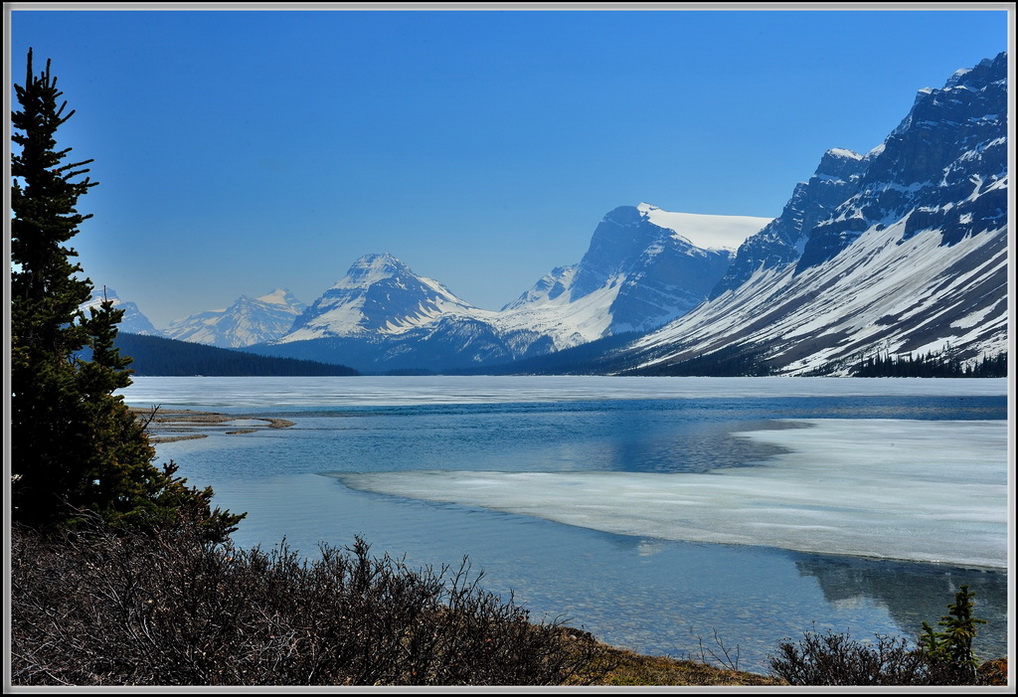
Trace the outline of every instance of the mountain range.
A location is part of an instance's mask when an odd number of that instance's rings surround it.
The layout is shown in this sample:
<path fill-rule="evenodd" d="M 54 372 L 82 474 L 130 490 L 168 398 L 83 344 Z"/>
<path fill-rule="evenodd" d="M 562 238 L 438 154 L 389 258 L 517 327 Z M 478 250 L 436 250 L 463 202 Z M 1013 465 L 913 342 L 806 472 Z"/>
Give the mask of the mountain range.
<path fill-rule="evenodd" d="M 1007 55 L 1003 54 L 950 76 L 943 88 L 919 90 L 911 111 L 880 145 L 863 155 L 839 147 L 827 150 L 811 178 L 796 185 L 779 218 L 770 219 L 671 213 L 646 203 L 618 207 L 606 214 L 593 233 L 588 250 L 578 263 L 553 269 L 514 301 L 497 311 L 473 307 L 437 281 L 417 274 L 390 254 L 371 254 L 356 260 L 343 277 L 307 307 L 281 289 L 256 299 L 242 297 L 228 309 L 198 313 L 169 325 L 163 336 L 268 355 L 346 364 L 367 372 L 484 369 L 502 364 L 539 365 L 541 359 L 585 345 L 585 361 L 605 347 L 587 367 L 592 372 L 683 374 L 713 358 L 759 374 L 849 374 L 866 356 L 938 353 L 966 362 L 1007 350 Z M 159 334 L 131 311 L 121 330 Z"/>

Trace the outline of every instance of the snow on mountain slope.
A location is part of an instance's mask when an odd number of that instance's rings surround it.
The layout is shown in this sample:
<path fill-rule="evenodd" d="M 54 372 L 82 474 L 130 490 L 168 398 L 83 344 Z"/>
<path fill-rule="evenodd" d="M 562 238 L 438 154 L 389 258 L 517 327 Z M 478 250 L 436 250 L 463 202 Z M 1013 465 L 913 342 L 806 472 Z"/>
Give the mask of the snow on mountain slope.
<path fill-rule="evenodd" d="M 355 261 L 346 274 L 300 315 L 289 332 L 257 350 L 266 354 L 340 361 L 363 370 L 413 369 L 440 370 L 503 363 L 589 342 L 617 332 L 658 327 L 698 304 L 726 269 L 733 253 L 727 249 L 703 249 L 692 244 L 691 238 L 719 247 L 759 230 L 768 220 L 675 214 L 644 204 L 640 207 L 625 206 L 608 213 L 594 232 L 589 250 L 577 265 L 556 268 L 520 298 L 499 311 L 482 310 L 462 300 L 439 282 L 419 275 L 390 254 L 369 254 Z"/>
<path fill-rule="evenodd" d="M 665 373 L 682 362 L 721 350 L 748 357 L 777 373 L 802 374 L 817 370 L 844 375 L 863 355 L 942 351 L 959 360 L 976 359 L 1007 347 L 1007 111 L 1007 57 L 1005 53 L 953 75 L 941 89 L 921 89 L 909 114 L 880 146 L 863 155 L 839 147 L 828 150 L 810 180 L 798 184 L 780 216 L 774 220 L 672 213 L 648 204 L 618 207 L 603 216 L 580 263 L 556 268 L 498 313 L 471 306 L 433 279 L 419 276 L 389 254 L 363 256 L 277 339 L 256 349 L 264 353 L 344 363 L 362 370 L 447 370 L 518 360 L 629 332 L 651 332 L 628 347 L 616 348 L 598 366 L 618 365 Z M 197 326 L 216 324 L 216 317 L 195 316 Z"/>
<path fill-rule="evenodd" d="M 942 227 L 946 243 L 1006 224 L 1006 187 L 995 186 L 1007 174 L 1006 117 L 1008 109 L 1006 53 L 991 60 L 985 60 L 971 70 L 957 71 L 941 90 L 928 88 L 920 90 L 908 115 L 871 155 L 865 170 L 858 179 L 858 189 L 812 230 L 798 263 L 799 270 L 824 262 L 838 254 L 873 224 L 890 224 L 909 214 L 911 220 L 905 236 L 926 228 Z"/>
<path fill-rule="evenodd" d="M 87 314 L 90 307 L 98 308 L 105 299 L 112 301 L 114 309 L 124 310 L 124 314 L 118 326 L 119 331 L 130 333 L 157 336 L 161 334 L 147 317 L 141 312 L 136 303 L 120 299 L 115 290 L 108 288 L 95 288 L 89 300 L 79 307 Z"/>
<path fill-rule="evenodd" d="M 256 299 L 241 295 L 229 308 L 195 313 L 183 319 L 172 322 L 163 332 L 165 337 L 226 348 L 240 348 L 272 340 L 284 334 L 292 326 L 295 319 L 306 307 L 286 289 L 276 289 Z"/>
<path fill-rule="evenodd" d="M 360 258 L 352 265 L 344 277 L 332 286 L 297 318 L 291 330 L 274 343 L 280 344 L 325 338 L 389 335 L 398 335 L 435 322 L 443 317 L 454 316 L 483 319 L 495 313 L 477 308 L 460 299 L 439 282 L 416 274 L 408 267 L 390 254 L 371 254 Z"/>
<path fill-rule="evenodd" d="M 659 331 L 644 337 L 633 346 L 642 357 L 641 367 L 672 364 L 731 347 L 746 347 L 787 375 L 803 374 L 830 364 L 841 364 L 843 370 L 876 351 L 894 354 L 937 352 L 950 348 L 953 353 L 971 358 L 1007 350 L 1007 247 L 1005 230 L 968 237 L 952 247 L 941 244 L 941 230 L 928 230 L 900 243 L 906 224 L 903 220 L 883 230 L 869 229 L 850 248 L 826 264 L 796 275 L 794 266 L 761 272 L 737 289 L 729 291 Z"/>
<path fill-rule="evenodd" d="M 956 73 L 941 90 L 921 89 L 912 110 L 881 146 L 862 157 L 846 151 L 829 151 L 809 186 L 799 186 L 781 217 L 740 247 L 732 269 L 702 306 L 633 344 L 627 360 L 644 371 L 665 372 L 682 362 L 721 350 L 744 354 L 782 374 L 801 374 L 821 369 L 842 375 L 865 355 L 939 352 L 965 362 L 1008 349 L 1007 265 L 1008 261 L 1006 103 L 1006 53 L 973 69 Z"/>
<path fill-rule="evenodd" d="M 622 332 L 651 330 L 683 314 L 700 303 L 725 272 L 732 258 L 732 248 L 769 223 L 770 219 L 729 216 L 717 216 L 668 212 L 644 202 L 637 206 L 622 206 L 608 213 L 594 231 L 588 251 L 577 265 L 556 268 L 520 297 L 503 308 L 498 325 L 516 328 L 529 327 L 552 337 L 557 350 Z"/>
<path fill-rule="evenodd" d="M 662 228 L 669 229 L 693 245 L 702 249 L 723 249 L 736 250 L 746 239 L 762 230 L 773 219 L 746 216 L 709 215 L 673 212 L 666 211 L 647 203 L 642 203 L 636 208 L 653 224 Z"/>
<path fill-rule="evenodd" d="M 343 276 L 296 319 L 290 332 L 269 343 L 248 348 L 256 353 L 347 364 L 366 372 L 454 370 L 511 361 L 534 350 L 547 350 L 547 342 L 531 330 L 496 327 L 497 312 L 478 308 L 460 299 L 438 281 L 419 275 L 390 254 L 370 254 L 358 259 Z"/>
<path fill-rule="evenodd" d="M 613 322 L 612 307 L 617 299 L 622 286 L 619 278 L 574 300 L 568 291 L 542 296 L 533 290 L 522 296 L 532 298 L 527 302 L 518 302 L 508 306 L 491 319 L 502 331 L 529 330 L 541 336 L 551 337 L 554 351 L 592 341 L 609 334 Z M 572 274 L 568 274 L 555 279 L 560 286 Z"/>

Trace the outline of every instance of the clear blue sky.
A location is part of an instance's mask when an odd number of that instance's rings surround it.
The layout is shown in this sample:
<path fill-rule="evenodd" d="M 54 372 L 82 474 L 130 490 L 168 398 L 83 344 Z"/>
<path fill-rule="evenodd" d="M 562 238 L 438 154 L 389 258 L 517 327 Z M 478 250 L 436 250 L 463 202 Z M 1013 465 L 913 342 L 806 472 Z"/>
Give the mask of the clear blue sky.
<path fill-rule="evenodd" d="M 648 202 L 670 211 L 774 217 L 831 146 L 868 152 L 897 127 L 922 87 L 941 87 L 952 73 L 1009 48 L 1007 3 L 981 11 L 738 11 L 734 10 L 562 11 L 304 11 L 38 11 L 29 3 L 14 5 L 10 23 L 12 80 L 22 83 L 27 49 L 32 46 L 39 67 L 48 57 L 75 114 L 59 133 L 77 157 L 94 157 L 93 178 L 101 183 L 80 201 L 80 211 L 95 213 L 72 243 L 92 281 L 136 302 L 158 327 L 196 311 L 224 307 L 242 294 L 256 296 L 284 286 L 310 304 L 366 252 L 388 252 L 478 306 L 495 309 L 523 292 L 554 266 L 578 262 L 603 214 L 617 206 Z"/>

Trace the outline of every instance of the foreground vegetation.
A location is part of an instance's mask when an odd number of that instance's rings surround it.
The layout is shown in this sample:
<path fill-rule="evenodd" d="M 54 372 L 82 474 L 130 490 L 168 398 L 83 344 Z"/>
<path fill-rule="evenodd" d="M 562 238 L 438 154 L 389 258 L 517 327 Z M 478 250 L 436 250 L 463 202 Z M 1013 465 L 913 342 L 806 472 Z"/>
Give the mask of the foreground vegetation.
<path fill-rule="evenodd" d="M 945 632 L 927 626 L 928 643 L 911 646 L 904 640 L 881 639 L 877 645 L 856 642 L 842 635 L 805 635 L 800 645 L 782 644 L 772 662 L 772 676 L 741 672 L 722 650 L 691 661 L 644 656 L 602 644 L 591 635 L 555 622 L 532 622 L 527 610 L 485 591 L 466 561 L 456 567 L 414 569 L 387 555 L 375 558 L 362 540 L 345 549 L 322 547 L 316 560 L 306 560 L 283 542 L 271 551 L 236 549 L 229 540 L 217 542 L 188 521 L 156 528 L 109 527 L 100 517 L 78 512 L 79 524 L 54 536 L 15 525 L 11 535 L 11 683 L 17 685 L 113 686 L 118 685 L 265 685 L 860 685 L 1003 684 L 1007 668 L 994 664 L 977 673 L 970 647 L 976 621 L 971 615 L 971 595 L 965 589 L 941 624 Z"/>
<path fill-rule="evenodd" d="M 323 547 L 318 561 L 305 561 L 283 543 L 271 551 L 235 549 L 230 543 L 213 543 L 189 525 L 144 532 L 113 531 L 98 521 L 50 540 L 23 528 L 12 532 L 12 683 L 26 685 L 483 685 L 588 683 L 597 678 L 590 666 L 610 667 L 609 662 L 594 659 L 603 651 L 595 642 L 567 642 L 559 625 L 530 622 L 526 611 L 485 592 L 468 566 L 416 571 L 387 556 L 372 558 L 362 540 L 346 551 Z"/>
<path fill-rule="evenodd" d="M 466 562 L 455 568 L 413 570 L 387 554 L 374 559 L 363 540 L 346 549 L 323 547 L 317 561 L 304 560 L 283 543 L 271 551 L 235 549 L 230 543 L 214 543 L 187 524 L 157 531 L 112 530 L 96 517 L 57 537 L 44 537 L 21 526 L 12 530 L 12 625 L 11 682 L 16 685 L 167 685 L 734 685 L 778 684 L 780 680 L 696 662 L 644 656 L 602 644 L 588 633 L 553 622 L 532 622 L 527 611 L 484 590 Z"/>

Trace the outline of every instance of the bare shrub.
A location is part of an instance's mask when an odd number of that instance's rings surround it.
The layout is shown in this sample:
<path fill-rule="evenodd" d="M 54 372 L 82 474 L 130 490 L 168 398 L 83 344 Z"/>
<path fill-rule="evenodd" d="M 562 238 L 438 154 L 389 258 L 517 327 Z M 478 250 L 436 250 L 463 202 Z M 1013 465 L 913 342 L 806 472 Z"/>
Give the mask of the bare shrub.
<path fill-rule="evenodd" d="M 953 665 L 936 659 L 906 638 L 877 635 L 873 644 L 862 643 L 844 634 L 805 632 L 798 645 L 787 642 L 780 643 L 778 656 L 771 656 L 770 663 L 772 673 L 792 685 L 826 686 L 909 685 L 919 686 L 976 684 L 977 680 L 957 671 Z"/>
<path fill-rule="evenodd" d="M 779 656 L 771 658 L 770 665 L 773 673 L 794 685 L 862 686 L 869 685 L 929 685 L 929 666 L 921 653 L 910 646 L 906 639 L 877 636 L 875 644 L 869 645 L 858 642 L 844 634 L 805 632 L 798 646 L 786 641 L 779 645 Z"/>
<path fill-rule="evenodd" d="M 466 560 L 457 568 L 414 570 L 392 557 L 371 558 L 368 545 L 359 539 L 349 549 L 322 547 L 319 560 L 307 561 L 283 542 L 271 550 L 244 550 L 208 541 L 186 527 L 147 533 L 111 531 L 98 524 L 48 541 L 21 527 L 12 531 L 12 684 L 23 685 L 462 685 L 586 684 L 598 678 L 591 669 L 603 648 L 593 642 L 566 642 L 558 623 L 530 623 L 527 611 L 480 588 L 481 574 L 473 574 Z"/>
<path fill-rule="evenodd" d="M 832 685 L 836 686 L 893 685 L 960 685 L 991 684 L 1000 677 L 992 662 L 982 669 L 971 648 L 978 626 L 986 621 L 972 616 L 974 594 L 964 584 L 956 594 L 954 602 L 938 624 L 946 629 L 938 632 L 926 622 L 922 622 L 923 630 L 917 642 L 877 635 L 875 644 L 860 643 L 843 634 L 806 632 L 798 646 L 785 641 L 779 645 L 779 655 L 770 659 L 772 673 L 794 685 Z"/>

